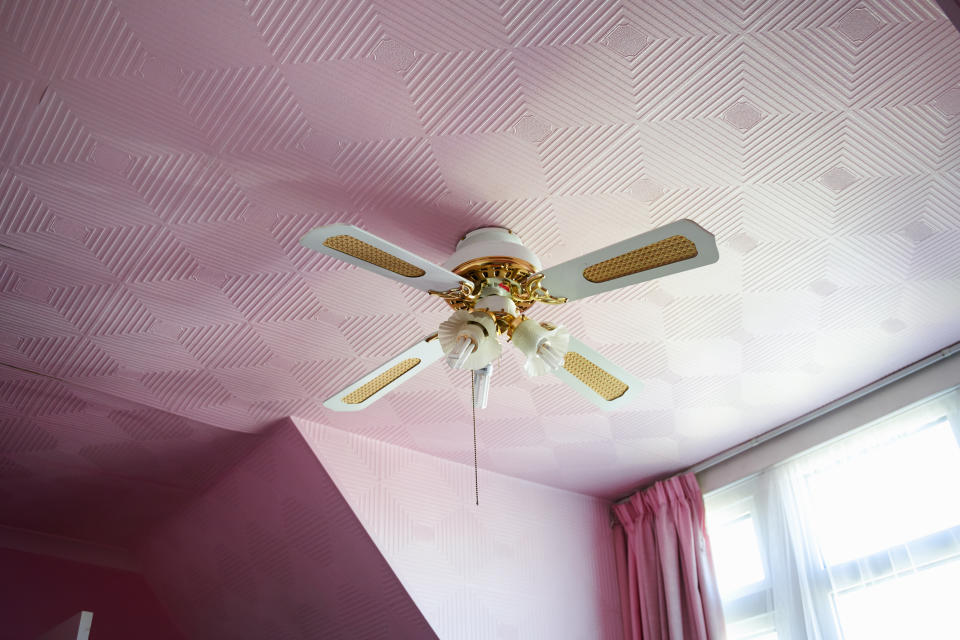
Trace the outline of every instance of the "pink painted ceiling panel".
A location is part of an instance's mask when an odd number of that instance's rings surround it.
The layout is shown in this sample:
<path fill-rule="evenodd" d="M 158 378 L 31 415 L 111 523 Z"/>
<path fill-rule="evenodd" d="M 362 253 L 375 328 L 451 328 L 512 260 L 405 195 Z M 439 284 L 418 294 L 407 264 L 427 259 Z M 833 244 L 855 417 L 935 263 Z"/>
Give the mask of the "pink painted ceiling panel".
<path fill-rule="evenodd" d="M 0 350 L 2 362 L 220 429 L 255 432 L 290 414 L 453 460 L 472 460 L 467 378 L 436 365 L 359 415 L 336 414 L 321 408 L 322 400 L 431 331 L 449 314 L 440 300 L 300 248 L 296 239 L 315 225 L 352 223 L 440 263 L 465 232 L 482 225 L 510 226 L 549 266 L 678 219 L 691 218 L 717 235 L 721 260 L 712 266 L 555 308 L 534 308 L 531 316 L 566 324 L 585 342 L 641 377 L 646 387 L 637 406 L 602 415 L 555 380 L 526 380 L 515 353 L 505 353 L 490 406 L 479 418 L 482 467 L 590 494 L 610 495 L 729 447 L 960 339 L 960 37 L 933 1 L 758 3 L 527 2 L 475 3 L 261 1 L 242 4 L 88 0 L 43 3 L 9 0 L 0 3 Z M 77 448 L 103 443 L 81 431 Z"/>

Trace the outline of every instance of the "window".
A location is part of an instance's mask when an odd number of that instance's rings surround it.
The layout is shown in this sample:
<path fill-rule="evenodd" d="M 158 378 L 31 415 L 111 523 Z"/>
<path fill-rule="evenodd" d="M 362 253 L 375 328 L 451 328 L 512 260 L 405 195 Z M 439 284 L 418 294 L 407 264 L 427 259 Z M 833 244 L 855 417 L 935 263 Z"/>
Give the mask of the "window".
<path fill-rule="evenodd" d="M 816 637 L 849 640 L 880 640 L 888 638 L 956 638 L 960 622 L 960 610 L 955 603 L 960 577 L 960 393 L 953 390 L 767 470 L 757 476 L 705 496 L 709 534 L 730 639 L 799 640 Z"/>

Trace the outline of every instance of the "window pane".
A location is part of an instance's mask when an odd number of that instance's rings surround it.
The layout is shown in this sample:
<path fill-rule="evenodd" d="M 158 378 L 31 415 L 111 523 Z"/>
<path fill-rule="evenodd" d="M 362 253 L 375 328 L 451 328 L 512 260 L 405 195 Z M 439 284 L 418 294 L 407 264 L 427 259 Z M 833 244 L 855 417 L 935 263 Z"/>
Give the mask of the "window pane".
<path fill-rule="evenodd" d="M 841 459 L 807 477 L 810 521 L 827 564 L 834 565 L 881 551 L 956 525 L 960 520 L 960 498 L 957 493 L 960 482 L 960 449 L 947 421 L 943 420 L 933 426 Z"/>
<path fill-rule="evenodd" d="M 957 638 L 960 627 L 960 610 L 957 606 L 957 587 L 960 583 L 960 560 L 895 579 L 885 581 L 837 596 L 837 607 L 845 640 L 901 640 L 905 638 L 923 638 L 927 640 Z"/>
<path fill-rule="evenodd" d="M 729 600 L 748 586 L 761 583 L 765 577 L 757 538 L 755 533 L 753 519 L 748 515 L 732 521 L 710 528 L 709 532 L 718 586 L 722 599 Z"/>

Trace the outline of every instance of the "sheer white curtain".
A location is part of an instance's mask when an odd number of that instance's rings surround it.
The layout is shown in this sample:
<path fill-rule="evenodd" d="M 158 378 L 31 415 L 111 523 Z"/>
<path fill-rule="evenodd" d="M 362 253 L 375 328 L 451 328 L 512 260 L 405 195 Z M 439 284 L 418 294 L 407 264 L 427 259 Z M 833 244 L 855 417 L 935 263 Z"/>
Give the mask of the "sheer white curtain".
<path fill-rule="evenodd" d="M 787 640 L 875 640 L 887 638 L 958 638 L 960 618 L 954 599 L 960 584 L 960 394 L 954 391 L 891 416 L 847 436 L 768 469 L 746 481 L 706 496 L 708 523 L 730 637 Z"/>

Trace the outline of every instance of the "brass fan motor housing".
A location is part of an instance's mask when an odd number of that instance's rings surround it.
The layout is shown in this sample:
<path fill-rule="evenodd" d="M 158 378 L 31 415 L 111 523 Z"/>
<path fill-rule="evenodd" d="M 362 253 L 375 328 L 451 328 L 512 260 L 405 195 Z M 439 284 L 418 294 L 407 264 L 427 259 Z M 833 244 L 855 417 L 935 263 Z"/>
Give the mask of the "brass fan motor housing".
<path fill-rule="evenodd" d="M 431 294 L 443 298 L 453 309 L 472 311 L 484 290 L 493 287 L 503 290 L 516 306 L 516 315 L 499 311 L 487 311 L 495 320 L 500 334 L 511 336 L 514 329 L 525 312 L 536 302 L 559 304 L 566 302 L 566 298 L 557 298 L 550 295 L 548 291 L 539 285 L 543 276 L 530 263 L 517 258 L 501 256 L 487 256 L 470 260 L 450 270 L 469 282 L 459 288 L 442 292 L 430 290 Z"/>

